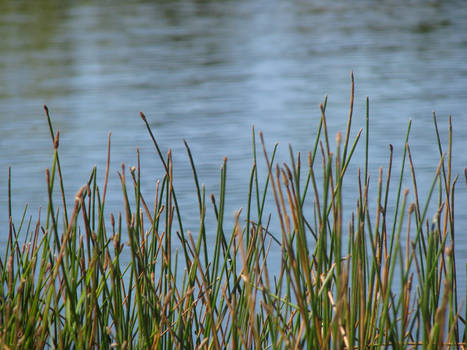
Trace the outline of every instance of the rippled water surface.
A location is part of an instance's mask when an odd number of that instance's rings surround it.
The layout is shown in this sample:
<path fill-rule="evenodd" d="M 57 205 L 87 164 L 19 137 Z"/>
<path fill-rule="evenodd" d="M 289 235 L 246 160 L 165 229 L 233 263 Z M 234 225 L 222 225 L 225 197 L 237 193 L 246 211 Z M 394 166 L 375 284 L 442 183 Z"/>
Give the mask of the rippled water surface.
<path fill-rule="evenodd" d="M 163 173 L 143 124 L 137 115 L 142 111 L 147 115 L 164 151 L 173 149 L 178 195 L 182 202 L 187 228 L 196 232 L 198 224 L 193 182 L 182 142 L 184 138 L 191 146 L 202 182 L 206 184 L 207 193 L 218 192 L 218 172 L 224 156 L 229 158 L 228 188 L 230 200 L 227 215 L 245 205 L 251 160 L 251 126 L 263 130 L 269 147 L 279 141 L 281 159 L 286 160 L 288 142 L 298 151 L 305 152 L 311 148 L 320 117 L 319 104 L 328 93 L 328 122 L 332 138 L 338 130 L 344 131 L 348 113 L 351 70 L 356 78 L 354 134 L 364 125 L 365 97 L 370 96 L 371 142 L 370 157 L 371 173 L 375 184 L 379 167 L 387 163 L 389 143 L 395 146 L 395 165 L 400 160 L 404 135 L 411 117 L 413 121 L 411 144 L 422 198 L 427 194 L 439 157 L 433 129 L 432 112 L 437 111 L 442 138 L 447 142 L 448 116 L 452 115 L 454 130 L 454 172 L 462 174 L 467 162 L 467 8 L 466 1 L 305 1 L 275 0 L 193 1 L 101 1 L 97 2 L 45 1 L 0 1 L 0 192 L 1 245 L 6 241 L 8 224 L 7 195 L 8 166 L 12 168 L 13 209 L 17 223 L 26 203 L 36 221 L 38 208 L 46 203 L 45 169 L 51 165 L 52 146 L 42 106 L 48 104 L 56 128 L 60 130 L 60 149 L 66 189 L 71 200 L 75 192 L 87 179 L 93 166 L 97 165 L 101 180 L 105 169 L 107 133 L 112 131 L 111 184 L 108 210 L 121 210 L 121 196 L 117 175 L 121 162 L 134 166 L 137 146 L 141 151 L 145 192 L 150 193 Z M 456 194 L 458 258 L 462 267 L 467 259 L 467 205 L 465 179 L 461 176 Z M 352 205 L 355 195 L 352 178 L 345 193 Z M 362 162 L 358 152 L 351 177 Z"/>

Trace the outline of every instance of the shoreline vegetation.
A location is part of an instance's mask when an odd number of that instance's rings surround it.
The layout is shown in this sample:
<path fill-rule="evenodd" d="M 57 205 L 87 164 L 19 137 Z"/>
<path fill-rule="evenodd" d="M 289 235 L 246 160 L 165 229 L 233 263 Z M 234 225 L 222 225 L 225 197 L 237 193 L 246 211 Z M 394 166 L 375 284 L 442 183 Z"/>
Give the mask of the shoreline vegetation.
<path fill-rule="evenodd" d="M 421 201 L 409 144 L 410 122 L 406 133 L 400 174 L 393 174 L 393 150 L 391 145 L 386 168 L 381 170 L 372 191 L 377 191 L 377 202 L 369 203 L 369 178 L 368 169 L 369 129 L 368 97 L 366 101 L 366 125 L 351 140 L 354 89 L 353 78 L 346 134 L 337 134 L 335 150 L 331 151 L 326 121 L 326 98 L 321 106 L 321 119 L 311 151 L 305 157 L 290 150 L 289 163 L 276 163 L 277 144 L 271 151 L 265 148 L 262 133 L 252 133 L 253 156 L 248 191 L 248 200 L 230 225 L 225 218 L 227 163 L 225 158 L 220 173 L 220 195 L 208 197 L 199 181 L 189 146 L 185 141 L 199 207 L 199 232 L 191 233 L 183 227 L 183 217 L 173 184 L 172 152 L 162 153 L 145 115 L 141 114 L 164 169 L 163 177 L 157 183 L 154 202 L 140 193 L 141 166 L 138 153 L 136 166 L 127 170 L 123 164 L 119 173 L 123 197 L 122 212 L 104 216 L 109 173 L 110 137 L 105 180 L 102 186 L 97 183 L 95 167 L 86 183 L 76 194 L 73 206 L 67 206 L 59 157 L 59 132 L 54 130 L 48 110 L 44 105 L 54 148 L 52 167 L 46 171 L 49 199 L 45 215 L 34 224 L 23 215 L 19 223 L 11 215 L 12 195 L 9 181 L 8 196 L 10 220 L 8 242 L 0 255 L 0 348 L 5 349 L 89 349 L 93 348 L 144 349 L 381 349 L 464 349 L 467 341 L 465 296 L 457 294 L 457 263 L 455 253 L 454 212 L 454 191 L 458 178 L 451 173 L 452 135 L 451 119 L 448 145 L 442 145 L 435 115 L 433 119 L 440 159 L 425 201 Z M 365 150 L 365 165 L 356 178 L 345 175 L 357 145 L 362 143 Z M 345 213 L 342 189 L 344 179 L 354 185 L 357 204 L 353 203 L 350 217 Z M 272 213 L 264 211 L 267 199 L 276 204 Z M 270 252 L 273 248 L 278 252 L 273 261 L 280 268 L 272 269 Z M 267 171 L 260 175 L 256 162 L 265 162 Z M 389 193 L 396 198 L 394 211 L 389 209 Z M 207 211 L 214 212 L 215 224 L 206 221 Z M 411 178 L 411 188 L 403 189 L 403 178 Z M 126 267 L 121 261 L 124 254 L 131 257 Z M 274 216 L 277 227 L 270 227 L 270 215 Z M 306 197 L 314 204 L 304 210 Z"/>

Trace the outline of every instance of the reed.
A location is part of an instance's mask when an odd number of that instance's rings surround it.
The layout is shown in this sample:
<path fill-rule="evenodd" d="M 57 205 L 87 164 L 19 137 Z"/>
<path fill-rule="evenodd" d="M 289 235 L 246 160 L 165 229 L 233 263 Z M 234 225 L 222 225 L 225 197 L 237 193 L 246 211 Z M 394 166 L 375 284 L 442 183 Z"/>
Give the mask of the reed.
<path fill-rule="evenodd" d="M 454 191 L 458 178 L 452 174 L 452 156 L 451 120 L 447 148 L 442 144 L 435 115 L 433 121 L 440 159 L 425 201 L 421 200 L 409 144 L 410 122 L 407 131 L 400 173 L 393 177 L 393 147 L 389 150 L 387 168 L 380 169 L 376 184 L 372 189 L 377 201 L 371 200 L 368 168 L 369 144 L 369 110 L 367 98 L 366 126 L 351 139 L 354 94 L 352 77 L 351 104 L 345 136 L 337 134 L 335 150 L 331 151 L 326 120 L 326 99 L 321 106 L 321 119 L 311 151 L 305 157 L 290 150 L 290 161 L 279 165 L 276 159 L 277 145 L 269 152 L 264 145 L 262 133 L 252 132 L 253 157 L 248 189 L 248 200 L 232 221 L 226 219 L 228 163 L 225 158 L 220 173 L 220 195 L 208 197 L 199 179 L 189 146 L 185 143 L 188 159 L 191 165 L 199 210 L 199 228 L 197 233 L 185 231 L 181 209 L 173 182 L 173 162 L 171 152 L 162 152 L 145 116 L 141 114 L 163 167 L 163 175 L 156 185 L 154 201 L 144 197 L 140 188 L 142 172 L 138 152 L 137 166 L 126 170 L 124 165 L 119 173 L 124 201 L 120 212 L 104 217 L 109 172 L 110 140 L 105 180 L 102 186 L 97 183 L 95 167 L 74 198 L 74 205 L 67 207 L 59 154 L 59 133 L 54 130 L 47 108 L 46 113 L 54 149 L 51 168 L 45 172 L 49 199 L 45 216 L 35 224 L 24 214 L 17 225 L 11 214 L 12 193 L 8 187 L 10 218 L 8 242 L 0 258 L 0 346 L 5 349 L 24 348 L 82 349 L 87 348 L 152 349 L 253 349 L 363 349 L 466 348 L 465 299 L 460 300 L 457 291 L 454 220 Z M 365 166 L 356 178 L 346 175 L 358 143 L 365 149 Z M 354 185 L 356 204 L 344 203 L 344 179 Z M 276 204 L 272 213 L 265 210 L 268 199 Z M 214 211 L 215 222 L 206 219 L 207 211 Z M 410 188 L 403 189 L 406 176 L 412 179 Z M 128 265 L 121 263 L 123 255 L 132 256 Z M 390 210 L 389 196 L 395 198 L 395 210 Z M 216 240 L 207 239 L 213 231 Z M 278 252 L 272 260 L 270 250 Z"/>

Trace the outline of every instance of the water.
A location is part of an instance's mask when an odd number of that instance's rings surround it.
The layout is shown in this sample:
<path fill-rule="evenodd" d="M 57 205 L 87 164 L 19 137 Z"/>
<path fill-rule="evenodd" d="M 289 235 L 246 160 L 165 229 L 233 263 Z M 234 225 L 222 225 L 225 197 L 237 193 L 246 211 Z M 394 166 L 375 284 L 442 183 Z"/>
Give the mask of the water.
<path fill-rule="evenodd" d="M 27 202 L 35 221 L 37 209 L 46 202 L 45 169 L 51 165 L 52 146 L 42 104 L 49 105 L 55 127 L 61 131 L 60 151 L 66 189 L 70 198 L 87 179 L 93 165 L 97 165 L 102 180 L 105 167 L 107 132 L 112 131 L 111 185 L 109 193 L 109 210 L 121 210 L 121 194 L 116 173 L 124 161 L 128 166 L 136 164 L 136 147 L 141 149 L 145 191 L 149 194 L 163 173 L 138 112 L 142 111 L 148 116 L 163 150 L 173 149 L 178 197 L 183 202 L 187 228 L 196 232 L 198 223 L 193 181 L 182 142 L 184 137 L 193 149 L 201 181 L 206 184 L 207 193 L 218 193 L 219 169 L 225 156 L 229 159 L 229 203 L 227 216 L 246 203 L 248 175 L 251 164 L 251 125 L 264 132 L 269 147 L 279 141 L 281 156 L 286 157 L 288 142 L 303 153 L 311 148 L 320 116 L 319 104 L 328 93 L 328 121 L 332 136 L 339 130 L 344 131 L 347 118 L 351 70 L 356 76 L 355 116 L 353 135 L 364 125 L 365 97 L 370 95 L 371 135 L 371 172 L 375 183 L 378 167 L 387 164 L 388 143 L 395 144 L 395 164 L 402 153 L 403 138 L 409 119 L 413 120 L 411 143 L 422 198 L 427 194 L 438 160 L 432 121 L 432 111 L 437 111 L 442 138 L 447 141 L 447 116 L 452 115 L 454 127 L 454 173 L 462 174 L 467 162 L 467 114 L 467 4 L 463 1 L 343 1 L 297 1 L 279 0 L 191 1 L 33 2 L 0 2 L 0 157 L 1 225 L 0 245 L 4 245 L 7 237 L 7 168 L 12 167 L 13 210 L 17 222 Z M 465 286 L 464 266 L 467 259 L 467 240 L 463 231 L 467 224 L 465 181 L 461 176 L 457 191 L 457 259 L 463 276 L 458 284 Z"/>

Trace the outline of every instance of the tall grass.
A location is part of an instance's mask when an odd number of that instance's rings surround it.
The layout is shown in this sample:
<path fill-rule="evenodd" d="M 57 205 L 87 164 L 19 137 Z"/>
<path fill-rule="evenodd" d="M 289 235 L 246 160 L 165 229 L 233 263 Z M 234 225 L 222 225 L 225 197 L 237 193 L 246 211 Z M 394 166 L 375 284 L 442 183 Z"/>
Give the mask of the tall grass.
<path fill-rule="evenodd" d="M 76 194 L 73 206 L 67 206 L 59 155 L 59 133 L 54 130 L 46 107 L 54 150 L 51 168 L 45 171 L 49 198 L 46 214 L 34 224 L 24 214 L 17 225 L 11 215 L 12 193 L 8 187 L 10 223 L 8 241 L 0 259 L 0 344 L 2 348 L 119 349 L 208 349 L 232 348 L 279 349 L 424 348 L 464 348 L 467 340 L 465 324 L 465 296 L 457 296 L 454 219 L 454 196 L 457 179 L 452 173 L 452 127 L 449 119 L 449 138 L 446 151 L 440 139 L 435 115 L 433 119 L 440 159 L 425 201 L 421 201 L 409 144 L 410 123 L 407 131 L 400 173 L 393 177 L 393 150 L 391 145 L 386 169 L 380 169 L 375 188 L 370 189 L 368 164 L 369 138 L 369 118 L 367 98 L 366 126 L 351 140 L 354 77 L 346 135 L 337 134 L 335 150 L 331 151 L 326 119 L 326 99 L 321 106 L 321 119 L 311 151 L 305 157 L 290 150 L 289 163 L 277 164 L 276 149 L 266 150 L 262 133 L 252 133 L 253 161 L 249 176 L 248 199 L 233 221 L 225 220 L 226 190 L 228 174 L 226 158 L 220 171 L 220 195 L 208 197 L 200 183 L 189 146 L 185 141 L 199 207 L 199 230 L 195 233 L 185 230 L 180 206 L 173 183 L 173 162 L 171 152 L 162 152 L 145 116 L 141 114 L 164 170 L 155 192 L 154 201 L 141 194 L 141 167 L 138 153 L 137 166 L 127 169 L 123 166 L 119 174 L 123 196 L 122 212 L 104 216 L 109 172 L 110 142 L 105 180 L 102 186 L 97 183 L 95 167 L 87 181 Z M 365 150 L 365 165 L 356 178 L 345 175 L 359 142 Z M 354 187 L 357 203 L 344 203 L 344 179 Z M 276 207 L 272 213 L 266 212 L 266 203 L 272 198 Z M 256 164 L 265 161 L 267 171 L 261 175 Z M 409 189 L 402 188 L 407 174 L 413 180 Z M 370 203 L 369 191 L 377 191 L 376 202 Z M 214 211 L 215 223 L 206 219 L 207 211 Z M 131 256 L 128 266 L 121 263 L 123 255 Z M 389 197 L 396 199 L 391 211 Z M 216 240 L 207 239 L 213 231 Z M 270 250 L 280 252 L 271 257 Z"/>

